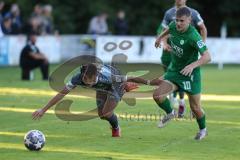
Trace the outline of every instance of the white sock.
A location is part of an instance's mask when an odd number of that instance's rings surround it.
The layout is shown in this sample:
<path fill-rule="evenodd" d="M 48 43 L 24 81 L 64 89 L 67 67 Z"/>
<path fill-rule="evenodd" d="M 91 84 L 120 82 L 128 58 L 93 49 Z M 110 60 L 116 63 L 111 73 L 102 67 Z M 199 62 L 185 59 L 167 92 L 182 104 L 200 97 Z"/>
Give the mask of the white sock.
<path fill-rule="evenodd" d="M 185 104 L 185 102 L 184 97 L 183 99 L 179 99 L 179 104 L 184 106 Z"/>
<path fill-rule="evenodd" d="M 206 132 L 207 130 L 207 128 L 203 128 L 205 129 L 201 129 L 200 132 Z"/>

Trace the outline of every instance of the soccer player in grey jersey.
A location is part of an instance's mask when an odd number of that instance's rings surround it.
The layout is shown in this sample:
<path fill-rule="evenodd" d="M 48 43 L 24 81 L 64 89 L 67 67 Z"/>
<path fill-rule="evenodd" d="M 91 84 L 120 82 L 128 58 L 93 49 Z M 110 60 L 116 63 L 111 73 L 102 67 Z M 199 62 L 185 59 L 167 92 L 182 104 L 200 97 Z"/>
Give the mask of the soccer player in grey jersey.
<path fill-rule="evenodd" d="M 90 63 L 85 65 L 81 66 L 80 72 L 71 78 L 71 79 L 60 92 L 51 99 L 43 108 L 39 109 L 32 114 L 33 119 L 39 119 L 43 116 L 46 111 L 57 103 L 66 95 L 77 86 L 92 88 L 96 90 L 96 101 L 98 110 L 98 114 L 101 119 L 107 120 L 110 124 L 112 128 L 112 137 L 120 137 L 120 128 L 118 122 L 117 116 L 115 115 L 113 111 L 116 107 L 118 103 L 121 99 L 124 93 L 136 88 L 138 87 L 136 83 L 149 84 L 149 81 L 138 77 L 128 77 L 121 75 L 120 71 L 116 68 L 109 65 L 105 65 Z"/>
<path fill-rule="evenodd" d="M 175 6 L 169 9 L 165 12 L 163 20 L 161 24 L 161 25 L 163 28 L 164 29 L 168 28 L 168 25 L 173 21 L 176 19 L 176 12 L 178 8 L 186 6 L 186 1 L 188 0 L 175 0 Z M 201 16 L 198 11 L 192 8 L 188 7 L 191 11 L 191 15 L 192 19 L 191 24 L 197 28 L 198 29 L 203 40 L 204 41 L 206 41 L 207 34 L 207 30 L 203 20 Z"/>
<path fill-rule="evenodd" d="M 169 9 L 165 12 L 164 17 L 159 27 L 158 28 L 157 33 L 158 35 L 162 33 L 163 31 L 167 29 L 170 22 L 175 21 L 176 17 L 176 12 L 178 8 L 186 6 L 186 1 L 188 0 L 175 0 L 175 6 Z M 206 41 L 207 34 L 207 30 L 205 26 L 204 22 L 198 11 L 192 8 L 188 7 L 190 9 L 191 13 L 191 24 L 197 28 L 204 42 Z M 170 46 L 167 42 L 167 38 L 166 37 L 163 41 L 163 52 L 161 57 L 162 63 L 165 67 L 166 68 L 168 67 L 171 62 L 171 50 L 172 50 Z M 183 117 L 186 109 L 186 107 L 184 99 L 184 93 L 183 91 L 179 91 L 179 96 L 180 98 L 178 104 L 179 102 L 178 113 L 178 117 L 181 118 Z M 175 91 L 170 97 L 171 101 L 173 105 L 177 104 L 177 99 L 176 97 L 177 95 Z"/>

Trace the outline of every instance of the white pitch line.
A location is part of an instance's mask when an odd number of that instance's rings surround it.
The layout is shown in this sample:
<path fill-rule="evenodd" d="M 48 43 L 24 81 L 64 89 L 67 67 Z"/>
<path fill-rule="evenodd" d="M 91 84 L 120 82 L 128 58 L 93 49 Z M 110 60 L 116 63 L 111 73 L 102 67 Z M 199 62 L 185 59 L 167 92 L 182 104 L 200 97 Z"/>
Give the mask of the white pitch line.
<path fill-rule="evenodd" d="M 16 95 L 24 95 L 41 96 L 53 96 L 58 92 L 53 91 L 43 90 L 39 90 L 23 88 L 17 88 L 1 87 L 0 90 L 0 95 L 7 95 L 11 94 Z M 230 102 L 240 102 L 240 95 L 220 95 L 206 94 L 202 94 L 201 99 L 203 101 L 213 101 Z M 67 97 L 76 98 L 80 98 L 82 99 L 93 98 L 91 97 L 79 95 L 67 95 Z M 152 99 L 151 95 L 148 95 L 148 97 L 138 98 L 136 96 L 136 99 L 141 100 L 152 100 Z M 134 97 L 134 92 L 131 93 L 133 94 L 129 96 L 133 97 L 132 96 Z M 132 94 L 130 93 L 132 92 L 128 93 L 128 94 Z"/>
<path fill-rule="evenodd" d="M 144 114 L 126 114 L 128 115 L 122 114 L 117 114 L 118 118 L 123 120 L 124 119 L 133 120 L 131 121 L 136 121 L 140 119 L 140 122 L 143 119 L 147 119 L 150 115 L 146 117 L 146 115 Z M 1 107 L 0 106 L 0 111 L 10 112 L 27 113 L 31 113 L 35 111 L 34 109 L 20 108 Z M 207 123 L 218 124 L 231 125 L 235 125 L 240 126 L 240 122 L 224 121 L 216 120 L 218 121 L 212 120 L 207 120 Z M 177 121 L 191 122 L 195 122 L 195 120 L 187 119 L 174 119 Z M 45 113 L 50 114 L 55 114 L 53 110 L 49 110 Z M 85 113 L 83 112 L 72 112 L 70 113 L 76 114 Z M 159 115 L 155 115 L 157 116 L 157 121 L 160 118 Z M 154 116 L 153 118 L 155 118 Z"/>

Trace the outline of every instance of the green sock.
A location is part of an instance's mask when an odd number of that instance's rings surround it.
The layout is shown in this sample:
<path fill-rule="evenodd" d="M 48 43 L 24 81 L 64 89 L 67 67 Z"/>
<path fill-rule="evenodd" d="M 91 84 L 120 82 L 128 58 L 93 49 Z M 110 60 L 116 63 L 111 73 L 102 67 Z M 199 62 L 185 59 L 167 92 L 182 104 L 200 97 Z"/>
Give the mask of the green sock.
<path fill-rule="evenodd" d="M 198 122 L 199 129 L 203 129 L 207 127 L 206 126 L 205 114 L 199 119 L 197 119 L 197 124 Z"/>
<path fill-rule="evenodd" d="M 164 110 L 167 114 L 171 113 L 173 109 L 171 107 L 170 102 L 168 98 L 166 98 L 162 103 L 158 103 L 158 106 Z"/>
<path fill-rule="evenodd" d="M 176 98 L 177 96 L 177 92 L 175 90 L 173 93 L 173 97 Z"/>

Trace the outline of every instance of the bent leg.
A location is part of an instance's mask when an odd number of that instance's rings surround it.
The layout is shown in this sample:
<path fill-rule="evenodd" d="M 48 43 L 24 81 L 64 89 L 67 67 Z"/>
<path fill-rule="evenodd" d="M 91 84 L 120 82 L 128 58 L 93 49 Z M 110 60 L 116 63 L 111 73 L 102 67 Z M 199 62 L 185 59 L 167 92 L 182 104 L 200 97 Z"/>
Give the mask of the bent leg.
<path fill-rule="evenodd" d="M 40 64 L 40 68 L 42 75 L 42 79 L 44 80 L 48 80 L 49 74 L 49 63 L 48 62 L 42 61 Z"/>
<path fill-rule="evenodd" d="M 168 114 L 172 112 L 173 110 L 170 104 L 170 102 L 168 98 L 167 99 L 167 95 L 173 91 L 177 90 L 177 86 L 170 82 L 163 80 L 162 83 L 159 84 L 158 88 L 154 91 L 153 96 L 153 98 L 160 108 L 161 108 Z"/>
<path fill-rule="evenodd" d="M 193 113 L 195 114 L 199 128 L 199 129 L 203 129 L 206 128 L 205 115 L 205 114 L 202 109 L 201 106 L 201 95 L 199 94 L 195 95 L 188 95 L 189 99 L 190 107 Z"/>
<path fill-rule="evenodd" d="M 103 92 L 97 92 L 97 96 L 98 110 L 98 114 L 100 118 L 108 121 L 112 127 L 113 129 L 117 129 L 119 127 L 118 120 L 117 116 L 113 113 L 113 112 L 116 107 L 118 103 L 113 96 Z"/>

